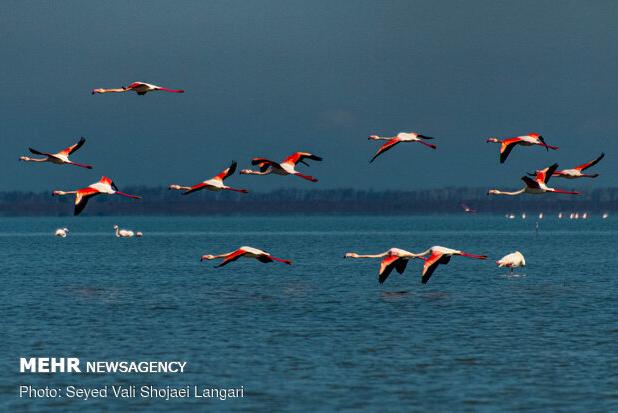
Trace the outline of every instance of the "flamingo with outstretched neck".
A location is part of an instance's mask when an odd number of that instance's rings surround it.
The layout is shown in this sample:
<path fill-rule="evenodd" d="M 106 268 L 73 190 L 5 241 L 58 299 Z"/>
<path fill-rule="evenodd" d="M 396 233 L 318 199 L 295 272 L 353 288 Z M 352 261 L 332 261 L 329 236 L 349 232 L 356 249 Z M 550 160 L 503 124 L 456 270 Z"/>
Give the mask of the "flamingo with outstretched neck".
<path fill-rule="evenodd" d="M 547 184 L 558 167 L 558 164 L 554 164 L 541 170 L 536 171 L 535 179 L 525 176 L 521 177 L 525 184 L 525 187 L 517 191 L 503 191 L 495 189 L 492 189 L 487 192 L 487 195 L 498 195 L 517 196 L 525 193 L 537 195 L 547 193 L 557 193 L 564 194 L 579 195 L 579 192 L 567 191 L 548 187 Z"/>
<path fill-rule="evenodd" d="M 69 191 L 53 190 L 52 195 L 56 196 L 75 195 L 75 200 L 74 215 L 79 215 L 86 206 L 89 199 L 100 194 L 109 195 L 119 195 L 135 199 L 141 199 L 141 197 L 120 192 L 116 186 L 110 178 L 104 176 L 97 182 L 92 184 L 85 188 L 78 189 L 78 190 Z"/>
<path fill-rule="evenodd" d="M 275 257 L 268 252 L 255 248 L 247 246 L 243 246 L 235 250 L 227 253 L 216 255 L 206 254 L 201 256 L 200 261 L 217 259 L 221 257 L 225 259 L 219 264 L 214 267 L 217 268 L 224 266 L 242 257 L 247 258 L 253 258 L 263 263 L 269 263 L 275 261 L 291 265 L 292 261 Z"/>
<path fill-rule="evenodd" d="M 79 141 L 57 153 L 52 153 L 42 152 L 32 148 L 28 148 L 30 152 L 37 155 L 45 156 L 45 158 L 33 158 L 26 156 L 21 156 L 18 160 L 26 162 L 48 162 L 61 165 L 65 164 L 72 165 L 88 169 L 92 169 L 92 166 L 73 162 L 69 159 L 70 155 L 80 149 L 87 140 L 82 136 Z"/>
<path fill-rule="evenodd" d="M 184 195 L 186 195 L 202 189 L 206 189 L 212 191 L 228 190 L 242 193 L 246 193 L 249 191 L 245 189 L 237 189 L 225 185 L 223 181 L 234 173 L 237 167 L 237 163 L 233 161 L 230 166 L 213 178 L 192 186 L 184 186 L 173 184 L 169 186 L 169 190 L 182 190 Z"/>
<path fill-rule="evenodd" d="M 587 169 L 595 165 L 603 159 L 606 154 L 602 153 L 597 158 L 591 161 L 575 167 L 570 169 L 556 170 L 551 176 L 569 179 L 586 178 L 595 178 L 599 176 L 599 173 L 591 174 L 587 174 L 583 172 Z M 529 176 L 535 176 L 535 174 L 528 173 Z"/>
<path fill-rule="evenodd" d="M 433 137 L 428 136 L 413 132 L 400 132 L 394 137 L 381 137 L 377 135 L 370 135 L 368 139 L 371 140 L 386 140 L 387 142 L 381 146 L 373 157 L 368 161 L 371 163 L 379 156 L 385 152 L 391 149 L 396 145 L 400 143 L 411 142 L 417 142 L 426 146 L 433 149 L 437 149 L 436 145 L 425 142 L 423 140 L 434 139 Z"/>
<path fill-rule="evenodd" d="M 344 255 L 344 258 L 384 258 L 381 262 L 378 274 L 378 280 L 380 284 L 384 283 L 394 269 L 400 274 L 403 274 L 406 268 L 408 261 L 415 258 L 424 259 L 422 255 L 413 253 L 399 248 L 391 248 L 383 253 L 375 254 L 358 254 L 353 252 L 349 252 Z"/>
<path fill-rule="evenodd" d="M 282 175 L 294 175 L 312 182 L 317 182 L 318 180 L 314 177 L 302 174 L 295 169 L 298 163 L 301 163 L 308 166 L 308 164 L 304 160 L 309 159 L 317 161 L 322 161 L 322 158 L 307 152 L 296 152 L 287 157 L 280 163 L 275 162 L 265 158 L 254 158 L 251 163 L 258 166 L 259 171 L 244 169 L 240 171 L 240 174 L 263 175 L 273 174 Z"/>
<path fill-rule="evenodd" d="M 163 91 L 173 93 L 184 93 L 184 90 L 176 89 L 171 89 L 156 85 L 143 82 L 134 82 L 128 86 L 119 88 L 97 88 L 92 90 L 91 94 L 118 93 L 133 91 L 140 95 L 144 95 L 149 92 L 156 91 Z"/>
<path fill-rule="evenodd" d="M 546 144 L 543 136 L 537 133 L 532 133 L 512 138 L 502 139 L 502 140 L 495 137 L 488 138 L 485 142 L 492 143 L 497 143 L 501 144 L 500 149 L 500 163 L 504 163 L 515 146 L 532 146 L 536 145 L 545 147 L 548 152 L 549 149 L 558 150 L 558 147 Z"/>
<path fill-rule="evenodd" d="M 433 246 L 427 250 L 418 254 L 416 254 L 421 256 L 430 255 L 425 261 L 421 275 L 421 282 L 425 285 L 440 264 L 445 265 L 449 263 L 452 256 L 461 256 L 474 259 L 485 260 L 488 256 L 467 253 L 462 251 L 440 246 Z"/>

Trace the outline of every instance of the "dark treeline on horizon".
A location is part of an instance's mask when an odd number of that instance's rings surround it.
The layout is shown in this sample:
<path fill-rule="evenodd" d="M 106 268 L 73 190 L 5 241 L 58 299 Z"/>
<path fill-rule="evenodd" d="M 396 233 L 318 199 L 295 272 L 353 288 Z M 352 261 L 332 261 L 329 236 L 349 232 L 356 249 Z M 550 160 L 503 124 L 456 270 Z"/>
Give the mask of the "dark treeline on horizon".
<path fill-rule="evenodd" d="M 185 196 L 178 191 L 171 191 L 166 188 L 137 186 L 124 188 L 127 192 L 141 195 L 144 199 L 136 201 L 114 196 L 98 196 L 90 200 L 82 215 L 197 215 L 220 214 L 377 214 L 435 214 L 463 213 L 462 203 L 482 213 L 502 213 L 522 211 L 566 212 L 571 211 L 601 212 L 618 210 L 618 188 L 596 188 L 576 196 L 554 194 L 510 196 L 486 196 L 486 189 L 455 187 L 405 191 L 382 191 L 347 189 L 307 190 L 283 189 L 262 193 L 239 194 L 227 191 L 217 193 L 204 191 Z M 60 216 L 73 214 L 73 196 L 55 197 L 48 192 L 13 192 L 0 192 L 0 216 Z"/>

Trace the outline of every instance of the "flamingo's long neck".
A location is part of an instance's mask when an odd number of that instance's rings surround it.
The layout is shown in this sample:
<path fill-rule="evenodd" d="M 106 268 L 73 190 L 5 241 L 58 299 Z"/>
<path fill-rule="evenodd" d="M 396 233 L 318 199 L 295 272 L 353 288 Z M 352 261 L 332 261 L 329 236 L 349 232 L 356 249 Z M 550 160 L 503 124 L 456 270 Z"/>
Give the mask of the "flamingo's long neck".
<path fill-rule="evenodd" d="M 388 255 L 388 251 L 380 254 L 367 254 L 361 255 L 363 254 L 350 253 L 346 253 L 345 257 L 348 258 L 380 258 L 384 257 Z"/>
<path fill-rule="evenodd" d="M 113 93 L 126 92 L 130 90 L 131 89 L 125 88 L 114 88 L 106 89 L 100 88 L 102 89 L 96 89 L 92 92 L 95 93 Z"/>
<path fill-rule="evenodd" d="M 205 258 L 208 259 L 213 259 L 226 258 L 234 253 L 236 251 L 232 251 L 230 252 L 217 255 L 214 255 L 209 258 Z"/>
<path fill-rule="evenodd" d="M 22 161 L 31 162 L 44 162 L 48 161 L 48 158 L 33 158 L 25 156 L 20 157 L 21 162 Z"/>
<path fill-rule="evenodd" d="M 272 168 L 270 168 L 263 172 L 261 171 L 256 171 L 247 169 L 242 171 L 241 173 L 244 174 L 263 175 L 266 175 L 271 173 L 272 172 Z"/>
<path fill-rule="evenodd" d="M 432 253 L 432 249 L 430 248 L 423 252 L 415 254 L 412 255 L 415 255 L 417 257 L 421 257 Z"/>
<path fill-rule="evenodd" d="M 522 194 L 526 191 L 526 188 L 522 188 L 522 189 L 513 192 L 503 191 L 496 191 L 495 194 L 497 195 L 501 195 L 516 196 Z"/>
<path fill-rule="evenodd" d="M 51 194 L 61 196 L 68 195 L 77 194 L 78 191 L 74 190 L 75 191 L 64 191 L 56 190 Z"/>
<path fill-rule="evenodd" d="M 174 190 L 190 190 L 191 188 L 192 187 L 183 186 L 175 184 L 173 184 L 169 186 L 169 189 Z"/>

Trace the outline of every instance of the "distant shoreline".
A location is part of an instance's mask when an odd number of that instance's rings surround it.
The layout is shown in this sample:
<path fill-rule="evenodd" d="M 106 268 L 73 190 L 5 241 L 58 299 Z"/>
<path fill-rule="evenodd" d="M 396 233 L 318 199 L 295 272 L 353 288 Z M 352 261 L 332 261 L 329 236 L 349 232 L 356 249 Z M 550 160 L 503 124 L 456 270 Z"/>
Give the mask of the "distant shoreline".
<path fill-rule="evenodd" d="M 596 188 L 577 196 L 550 194 L 513 197 L 486 196 L 486 189 L 456 187 L 406 191 L 380 191 L 345 189 L 324 189 L 308 190 L 284 189 L 260 193 L 241 194 L 226 192 L 199 192 L 186 197 L 162 187 L 125 187 L 128 192 L 142 195 L 144 199 L 137 201 L 106 197 L 98 197 L 91 200 L 84 216 L 107 216 L 122 215 L 167 216 L 237 215 L 241 216 L 297 215 L 408 215 L 433 214 L 437 215 L 464 214 L 462 203 L 480 213 L 499 214 L 523 212 L 533 213 L 537 212 L 552 213 L 585 212 L 594 213 L 613 212 L 618 210 L 618 188 Z M 73 214 L 73 199 L 68 197 L 54 197 L 48 192 L 13 192 L 0 192 L 0 216 L 69 216 Z"/>

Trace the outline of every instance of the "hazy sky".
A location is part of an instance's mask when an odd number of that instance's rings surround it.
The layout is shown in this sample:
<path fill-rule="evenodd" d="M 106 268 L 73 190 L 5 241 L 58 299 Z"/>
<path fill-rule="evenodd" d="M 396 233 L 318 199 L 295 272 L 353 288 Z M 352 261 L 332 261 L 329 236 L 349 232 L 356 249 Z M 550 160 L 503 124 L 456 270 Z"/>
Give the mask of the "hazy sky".
<path fill-rule="evenodd" d="M 193 184 L 219 173 L 233 158 L 244 168 L 255 155 L 278 160 L 297 150 L 308 151 L 325 158 L 302 170 L 321 179 L 317 185 L 294 177 L 233 176 L 229 181 L 234 186 L 262 190 L 286 186 L 308 188 L 357 187 L 408 189 L 456 185 L 519 188 L 522 173 L 557 162 L 566 168 L 595 158 L 603 150 L 607 156 L 595 170 L 603 175 L 593 183 L 599 186 L 616 186 L 618 138 L 618 2 L 612 1 L 311 1 L 286 1 L 50 2 L 4 1 L 0 3 L 1 159 L 0 190 L 53 190 L 86 186 L 105 173 L 121 187 L 134 184 L 165 185 L 170 183 Z M 89 139 L 73 160 L 96 165 L 92 171 L 74 167 L 17 162 L 30 146 L 45 151 L 57 151 L 75 142 L 80 135 Z M 498 163 L 498 145 L 484 143 L 489 136 L 514 136 L 536 131 L 561 150 L 547 153 L 540 148 L 515 148 L 505 166 Z M 436 137 L 437 151 L 415 144 L 401 145 L 368 165 L 379 144 L 366 139 L 372 133 L 392 135 L 401 130 L 419 132 Z M 187 91 L 184 95 L 163 93 L 90 95 L 94 87 L 117 87 L 139 80 Z M 585 188 L 594 182 L 561 181 L 568 187 Z"/>

